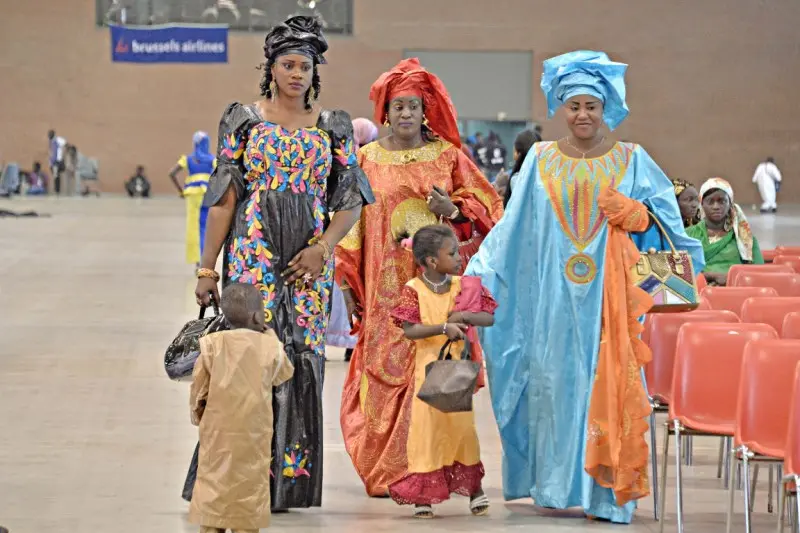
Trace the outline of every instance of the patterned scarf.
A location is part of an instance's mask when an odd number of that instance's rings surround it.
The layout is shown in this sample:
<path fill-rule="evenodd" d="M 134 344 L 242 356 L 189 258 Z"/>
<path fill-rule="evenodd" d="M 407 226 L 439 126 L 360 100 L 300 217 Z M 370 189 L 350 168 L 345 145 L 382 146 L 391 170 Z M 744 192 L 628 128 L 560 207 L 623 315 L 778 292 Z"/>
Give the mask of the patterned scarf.
<path fill-rule="evenodd" d="M 728 197 L 731 204 L 730 215 L 732 228 L 734 232 L 738 250 L 743 261 L 752 262 L 753 258 L 753 237 L 751 229 L 746 217 L 740 206 L 734 202 L 734 195 L 732 187 L 728 181 L 718 177 L 707 180 L 700 189 L 700 195 L 701 201 L 709 193 L 717 189 L 723 191 Z M 705 213 L 702 211 L 702 218 L 705 218 Z"/>

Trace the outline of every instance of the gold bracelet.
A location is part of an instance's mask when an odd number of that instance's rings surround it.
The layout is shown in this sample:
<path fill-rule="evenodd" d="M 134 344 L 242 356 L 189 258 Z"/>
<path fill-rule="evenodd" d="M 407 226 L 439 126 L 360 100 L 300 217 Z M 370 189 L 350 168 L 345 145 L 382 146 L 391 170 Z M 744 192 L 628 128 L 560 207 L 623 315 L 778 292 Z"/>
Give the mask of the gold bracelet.
<path fill-rule="evenodd" d="M 321 246 L 323 250 L 323 258 L 327 261 L 331 257 L 332 253 L 332 249 L 329 243 L 321 238 L 314 243 Z"/>
<path fill-rule="evenodd" d="M 352 290 L 352 289 L 349 284 L 348 285 L 346 281 L 343 281 L 340 285 L 340 290 L 343 291 Z"/>
<path fill-rule="evenodd" d="M 211 269 L 203 268 L 199 268 L 196 275 L 198 279 L 208 278 L 213 280 L 216 282 L 220 282 L 220 275 L 215 271 Z"/>

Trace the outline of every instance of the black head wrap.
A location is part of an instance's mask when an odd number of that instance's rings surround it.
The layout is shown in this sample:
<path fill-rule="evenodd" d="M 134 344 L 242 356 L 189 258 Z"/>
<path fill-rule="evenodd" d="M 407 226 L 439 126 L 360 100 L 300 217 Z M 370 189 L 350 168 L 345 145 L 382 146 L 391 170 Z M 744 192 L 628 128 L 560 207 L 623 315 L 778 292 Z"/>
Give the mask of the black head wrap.
<path fill-rule="evenodd" d="M 304 55 L 310 58 L 317 64 L 326 64 L 323 54 L 328 50 L 328 44 L 322 33 L 322 26 L 317 18 L 306 16 L 294 16 L 272 28 L 265 38 L 264 52 L 267 59 L 275 60 L 278 56 L 294 53 Z"/>

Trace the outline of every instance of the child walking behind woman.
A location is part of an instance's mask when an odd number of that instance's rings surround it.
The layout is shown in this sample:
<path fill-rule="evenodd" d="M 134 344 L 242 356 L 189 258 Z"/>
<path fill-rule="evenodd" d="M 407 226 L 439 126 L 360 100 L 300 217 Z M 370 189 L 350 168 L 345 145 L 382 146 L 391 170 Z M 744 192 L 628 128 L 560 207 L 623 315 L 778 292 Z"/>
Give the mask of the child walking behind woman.
<path fill-rule="evenodd" d="M 231 284 L 222 292 L 221 305 L 224 316 L 233 329 L 208 335 L 200 339 L 201 352 L 194 369 L 190 397 L 192 423 L 199 426 L 200 437 L 197 478 L 190 508 L 190 521 L 201 526 L 201 533 L 224 533 L 228 528 L 237 533 L 257 533 L 260 528 L 268 527 L 270 519 L 270 503 L 269 482 L 273 425 L 272 390 L 293 376 L 294 369 L 275 333 L 265 329 L 265 314 L 261 293 L 252 284 Z"/>
<path fill-rule="evenodd" d="M 421 401 L 416 397 L 425 379 L 425 367 L 437 359 L 443 345 L 449 340 L 455 341 L 450 353 L 459 355 L 463 349 L 463 339 L 469 335 L 474 341 L 471 345 L 474 360 L 481 349 L 471 328 L 492 326 L 496 302 L 476 278 L 461 278 L 456 275 L 462 268 L 456 237 L 447 225 L 422 227 L 414 236 L 412 250 L 416 261 L 422 270 L 421 276 L 408 282 L 401 293 L 399 305 L 393 310 L 393 317 L 398 326 L 402 327 L 407 338 L 415 341 L 414 395 L 412 402 L 407 446 L 408 476 L 389 486 L 390 495 L 397 503 L 414 505 L 414 516 L 418 518 L 433 518 L 433 505 L 449 499 L 451 493 L 470 497 L 470 512 L 478 517 L 488 513 L 489 501 L 483 492 L 481 484 L 484 475 L 473 412 L 444 413 Z M 463 309 L 462 302 L 471 299 L 474 304 Z M 473 294 L 466 294 L 469 288 Z"/>

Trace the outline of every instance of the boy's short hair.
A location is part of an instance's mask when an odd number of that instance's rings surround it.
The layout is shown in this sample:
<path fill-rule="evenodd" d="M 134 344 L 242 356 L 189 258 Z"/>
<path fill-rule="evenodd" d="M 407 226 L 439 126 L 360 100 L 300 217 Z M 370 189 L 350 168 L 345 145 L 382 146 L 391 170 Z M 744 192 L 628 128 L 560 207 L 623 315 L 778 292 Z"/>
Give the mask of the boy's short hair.
<path fill-rule="evenodd" d="M 221 309 L 228 322 L 235 328 L 244 328 L 251 325 L 253 314 L 261 310 L 263 305 L 263 301 L 260 292 L 254 285 L 242 283 L 232 283 L 224 288 L 221 297 Z"/>

